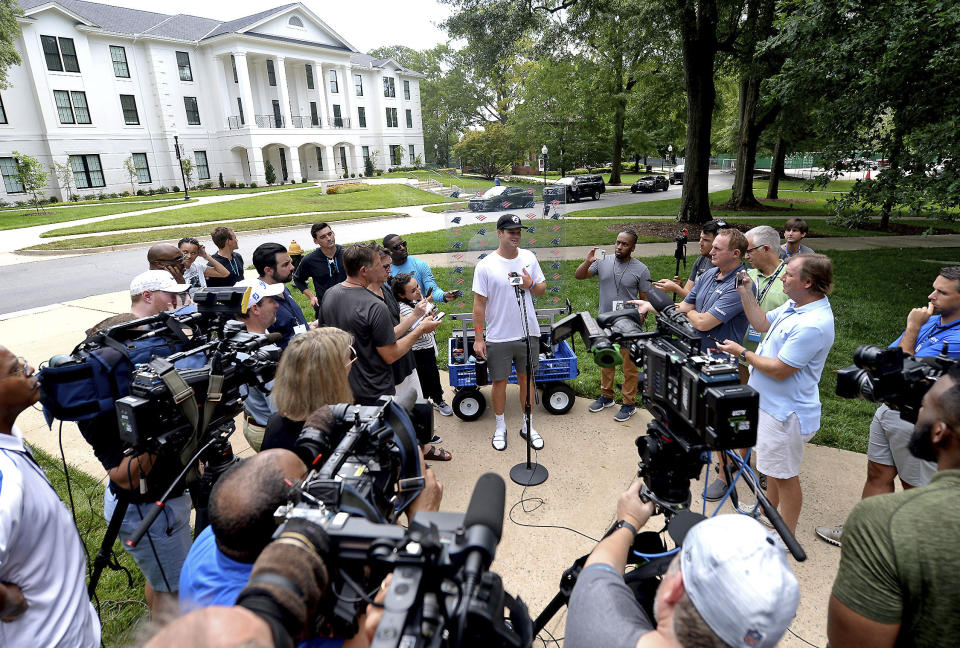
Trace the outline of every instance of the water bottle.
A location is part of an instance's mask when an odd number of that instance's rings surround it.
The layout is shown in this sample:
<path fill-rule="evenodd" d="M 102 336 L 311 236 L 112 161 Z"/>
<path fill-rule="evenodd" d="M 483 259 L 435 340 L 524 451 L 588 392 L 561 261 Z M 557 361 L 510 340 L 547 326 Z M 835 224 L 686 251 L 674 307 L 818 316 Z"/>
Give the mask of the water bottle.
<path fill-rule="evenodd" d="M 488 377 L 486 360 L 478 357 L 475 364 L 476 384 L 478 386 L 484 386 L 488 384 Z"/>

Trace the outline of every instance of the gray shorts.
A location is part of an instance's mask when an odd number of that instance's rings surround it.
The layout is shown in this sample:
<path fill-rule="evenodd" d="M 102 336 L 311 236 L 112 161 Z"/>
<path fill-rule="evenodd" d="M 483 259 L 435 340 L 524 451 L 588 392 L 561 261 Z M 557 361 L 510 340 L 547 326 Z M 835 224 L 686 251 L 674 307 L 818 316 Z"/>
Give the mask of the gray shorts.
<path fill-rule="evenodd" d="M 511 363 L 516 367 L 518 374 L 525 372 L 526 365 L 525 346 L 522 340 L 501 342 L 487 342 L 487 354 L 488 374 L 490 381 L 500 381 L 505 380 L 509 377 L 511 370 Z M 530 364 L 533 372 L 537 371 L 539 356 L 539 337 L 531 336 L 527 339 L 530 356 Z"/>
<path fill-rule="evenodd" d="M 928 484 L 937 470 L 937 464 L 919 459 L 910 453 L 908 447 L 910 438 L 914 429 L 914 425 L 901 419 L 899 411 L 893 410 L 883 404 L 878 407 L 871 423 L 868 447 L 868 460 L 878 464 L 896 467 L 900 480 L 912 486 L 919 487 Z"/>

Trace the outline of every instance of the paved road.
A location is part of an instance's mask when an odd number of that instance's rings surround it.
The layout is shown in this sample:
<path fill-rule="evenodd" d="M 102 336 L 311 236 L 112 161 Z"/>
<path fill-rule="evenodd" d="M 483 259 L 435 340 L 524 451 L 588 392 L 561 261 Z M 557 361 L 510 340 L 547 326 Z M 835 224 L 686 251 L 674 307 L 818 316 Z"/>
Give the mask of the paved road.
<path fill-rule="evenodd" d="M 146 269 L 145 250 L 149 243 L 140 248 L 54 258 L 24 256 L 19 263 L 0 267 L 0 282 L 18 289 L 14 292 L 6 291 L 0 300 L 0 315 L 36 308 L 124 289 L 138 269 Z M 385 220 L 367 219 L 334 225 L 338 242 L 344 244 L 365 240 L 381 240 L 386 233 L 408 234 L 445 228 L 446 218 L 443 214 L 432 214 L 420 208 L 398 208 L 390 210 L 408 212 L 409 216 Z M 249 265 L 253 250 L 262 243 L 276 240 L 286 245 L 295 239 L 305 248 L 313 247 L 308 226 L 275 232 L 239 233 L 240 251 Z M 680 197 L 681 187 L 674 184 L 668 191 L 648 194 L 632 194 L 628 191 L 607 192 L 597 201 L 588 200 L 566 206 L 568 213 L 600 207 Z M 711 172 L 710 191 L 728 188 L 732 182 L 732 175 L 720 172 Z"/>

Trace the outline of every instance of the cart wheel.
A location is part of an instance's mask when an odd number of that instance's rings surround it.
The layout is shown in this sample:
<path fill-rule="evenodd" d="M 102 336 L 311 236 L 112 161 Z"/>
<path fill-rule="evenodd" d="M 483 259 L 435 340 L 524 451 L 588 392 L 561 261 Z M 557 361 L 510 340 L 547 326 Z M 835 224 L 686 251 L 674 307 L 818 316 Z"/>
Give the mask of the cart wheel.
<path fill-rule="evenodd" d="M 455 414 L 463 421 L 472 421 L 478 419 L 482 414 L 486 407 L 486 402 L 485 398 L 479 389 L 468 389 L 458 391 L 453 398 L 452 407 Z"/>
<path fill-rule="evenodd" d="M 542 401 L 544 407 L 550 414 L 559 415 L 564 414 L 571 409 L 575 401 L 575 392 L 565 383 L 550 383 L 543 388 Z"/>

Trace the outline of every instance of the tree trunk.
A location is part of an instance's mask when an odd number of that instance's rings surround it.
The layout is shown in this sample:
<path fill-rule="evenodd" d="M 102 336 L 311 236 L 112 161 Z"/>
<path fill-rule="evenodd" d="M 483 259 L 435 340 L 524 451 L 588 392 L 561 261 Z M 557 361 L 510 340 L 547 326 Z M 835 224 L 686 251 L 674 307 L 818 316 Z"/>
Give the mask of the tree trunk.
<path fill-rule="evenodd" d="M 778 199 L 778 190 L 780 178 L 785 177 L 784 169 L 787 143 L 782 137 L 778 137 L 775 144 L 772 158 L 771 169 L 771 173 L 766 198 L 772 200 Z"/>
<path fill-rule="evenodd" d="M 759 101 L 761 79 L 753 75 L 745 75 L 741 80 L 739 86 L 739 107 L 738 111 L 739 125 L 737 144 L 737 155 L 734 181 L 730 200 L 726 206 L 733 209 L 746 209 L 759 207 L 761 203 L 756 199 L 753 189 L 757 142 L 760 137 L 756 122 L 757 105 Z"/>
<path fill-rule="evenodd" d="M 609 184 L 613 185 L 617 185 L 621 183 L 622 158 L 624 134 L 624 128 L 626 113 L 626 98 L 621 93 L 615 100 L 613 139 L 613 154 L 612 166 Z"/>
<path fill-rule="evenodd" d="M 890 174 L 895 178 L 900 175 L 900 162 L 903 146 L 903 136 L 902 131 L 896 124 L 896 117 L 894 118 L 895 124 L 891 139 L 891 146 L 889 158 L 890 166 L 885 172 Z M 881 219 L 880 228 L 885 231 L 888 230 L 890 218 L 893 208 L 896 203 L 895 189 L 897 182 L 887 184 L 887 194 L 881 207 Z"/>
<path fill-rule="evenodd" d="M 639 162 L 640 158 L 639 154 L 635 154 L 634 157 L 634 172 L 635 174 L 639 174 Z M 644 164 L 646 164 L 646 157 L 644 157 Z"/>
<path fill-rule="evenodd" d="M 717 9 L 715 0 L 678 0 L 677 5 L 682 41 L 683 64 L 687 102 L 687 126 L 685 146 L 685 165 L 681 203 L 676 220 L 697 223 L 703 223 L 711 219 L 708 188 L 709 160 L 712 117 L 715 100 L 714 70 L 717 47 L 716 33 L 717 23 Z"/>

